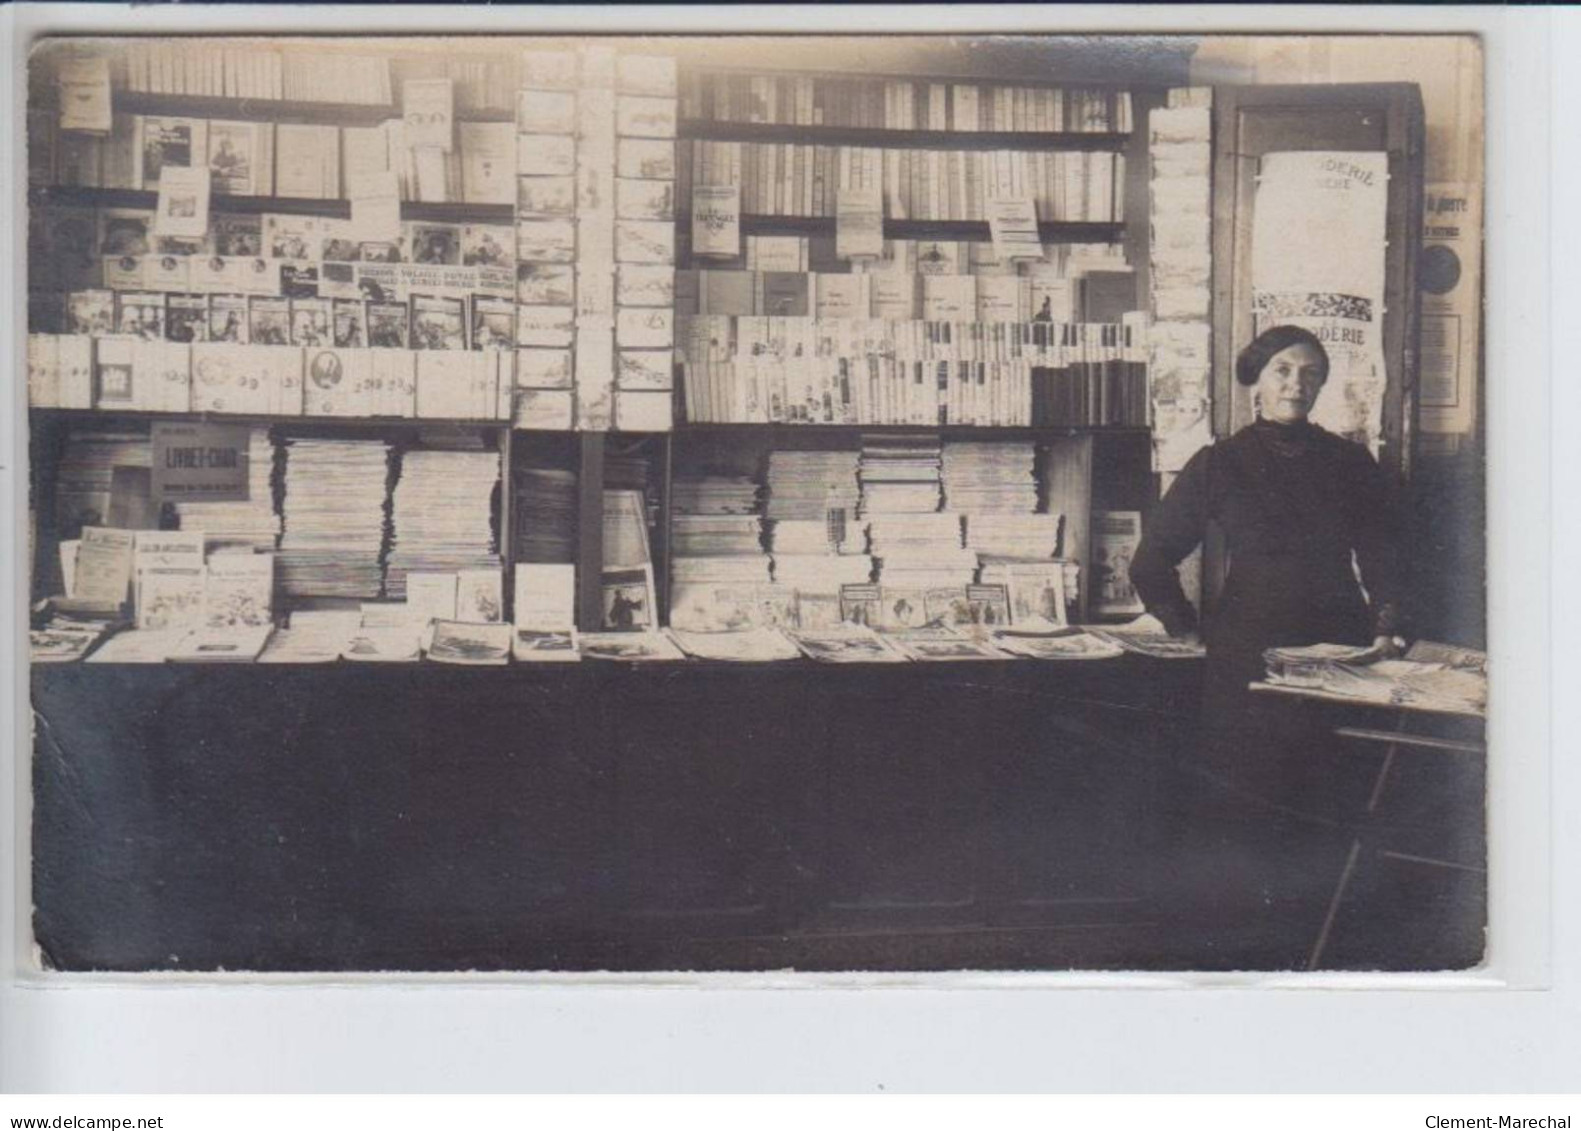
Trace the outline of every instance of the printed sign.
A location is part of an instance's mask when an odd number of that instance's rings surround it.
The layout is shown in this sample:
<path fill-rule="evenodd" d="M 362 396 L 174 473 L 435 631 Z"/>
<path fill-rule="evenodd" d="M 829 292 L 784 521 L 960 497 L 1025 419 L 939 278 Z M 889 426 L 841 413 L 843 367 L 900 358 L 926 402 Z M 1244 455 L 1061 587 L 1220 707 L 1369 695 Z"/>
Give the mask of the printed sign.
<path fill-rule="evenodd" d="M 152 427 L 152 495 L 156 502 L 195 502 L 244 501 L 249 500 L 249 453 L 250 429 L 246 426 L 171 421 L 154 423 Z"/>

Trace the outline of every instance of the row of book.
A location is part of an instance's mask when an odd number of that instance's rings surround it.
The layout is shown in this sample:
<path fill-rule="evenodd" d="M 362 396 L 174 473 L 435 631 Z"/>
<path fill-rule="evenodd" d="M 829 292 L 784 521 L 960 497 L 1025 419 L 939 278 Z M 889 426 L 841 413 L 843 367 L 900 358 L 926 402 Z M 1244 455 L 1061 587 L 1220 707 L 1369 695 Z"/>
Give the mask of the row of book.
<path fill-rule="evenodd" d="M 756 363 L 843 362 L 861 367 L 871 358 L 904 362 L 945 363 L 1017 363 L 1053 367 L 1110 361 L 1145 364 L 1150 325 L 1145 312 L 1129 312 L 1118 322 L 999 322 L 787 317 L 748 315 L 693 315 L 678 319 L 676 362 L 691 365 L 705 362 Z"/>
<path fill-rule="evenodd" d="M 388 302 L 310 297 L 286 297 L 234 294 L 181 294 L 158 292 L 92 290 L 67 293 L 59 320 L 65 335 L 124 336 L 145 340 L 191 344 L 200 342 L 313 347 L 443 350 L 510 350 L 518 340 L 518 306 L 511 299 L 477 294 L 464 296 L 417 295 L 406 301 Z M 523 334 L 534 344 L 556 344 L 536 341 L 531 318 L 523 315 Z"/>
<path fill-rule="evenodd" d="M 1033 427 L 1145 427 L 1149 421 L 1145 363 L 1117 361 L 1041 366 L 1017 362 L 905 362 L 871 356 L 863 362 L 838 359 L 755 360 L 686 362 L 682 372 L 682 403 L 687 424 L 784 424 Z"/>
<path fill-rule="evenodd" d="M 392 102 L 392 82 L 389 56 L 383 54 L 334 52 L 315 47 L 280 50 L 231 41 L 182 38 L 178 40 L 129 41 L 124 48 L 125 83 L 131 92 L 382 105 Z"/>
<path fill-rule="evenodd" d="M 202 237 L 158 235 L 153 210 L 126 208 L 79 208 L 54 205 L 35 210 L 30 228 L 30 257 L 34 257 L 33 289 L 77 289 L 101 284 L 115 286 L 117 277 L 128 277 L 125 287 L 162 285 L 138 274 L 169 271 L 171 283 L 186 283 L 190 272 L 190 285 L 168 289 L 226 289 L 256 292 L 266 285 L 278 288 L 277 269 L 252 260 L 277 260 L 310 266 L 323 263 L 497 269 L 508 273 L 514 265 L 514 233 L 508 225 L 408 221 L 377 237 L 355 222 L 329 217 L 273 213 L 213 213 Z M 374 271 L 359 278 L 370 287 L 389 285 Z M 433 286 L 432 279 L 414 278 L 418 286 Z M 93 281 L 74 282 L 81 275 Z"/>
<path fill-rule="evenodd" d="M 28 398 L 32 407 L 176 413 L 192 412 L 297 417 L 378 417 L 510 421 L 515 390 L 515 351 L 416 351 L 400 349 L 344 349 L 205 342 L 190 344 L 117 336 L 107 337 L 28 335 Z"/>
<path fill-rule="evenodd" d="M 986 221 L 989 201 L 1004 198 L 1031 199 L 1042 222 L 1120 223 L 1124 221 L 1124 156 L 1118 153 L 920 150 L 784 143 L 682 141 L 679 159 L 681 200 L 691 200 L 691 185 L 739 185 L 741 211 L 755 215 L 833 217 L 841 191 L 866 189 L 881 190 L 884 217 L 894 220 Z"/>
<path fill-rule="evenodd" d="M 368 126 L 279 123 L 170 116 L 115 114 L 106 134 L 56 129 L 48 112 L 29 115 L 29 172 L 30 184 L 158 191 L 162 168 L 208 168 L 211 191 L 217 195 L 319 199 L 354 198 L 374 174 L 394 173 L 401 200 L 509 205 L 516 194 L 517 153 L 515 132 L 510 122 L 457 122 L 455 146 L 414 146 L 409 125 L 400 117 Z"/>
<path fill-rule="evenodd" d="M 627 92 L 675 96 L 677 73 L 674 58 L 615 52 L 612 48 L 598 48 L 586 65 L 574 51 L 498 50 L 483 55 L 455 52 L 394 57 L 387 51 L 348 52 L 307 44 L 280 49 L 237 40 L 188 38 L 177 41 L 133 41 L 114 52 L 96 51 L 104 63 L 106 83 L 140 93 L 374 105 L 391 105 L 396 88 L 414 80 L 446 80 L 455 86 L 455 102 L 462 107 L 504 108 L 522 86 L 553 89 L 559 84 L 584 82 Z"/>
<path fill-rule="evenodd" d="M 33 663 L 230 663 L 303 664 L 429 661 L 468 666 L 577 661 L 674 662 L 689 660 L 729 662 L 779 662 L 804 659 L 825 663 L 965 662 L 1026 659 L 1062 661 L 1111 660 L 1129 653 L 1164 659 L 1200 657 L 1201 649 L 1096 627 L 968 632 L 942 625 L 880 631 L 856 623 L 821 629 L 755 627 L 717 632 L 664 629 L 589 633 L 531 628 L 509 623 L 432 620 L 424 630 L 408 624 L 369 623 L 360 609 L 295 611 L 284 629 L 267 626 L 219 629 L 118 631 L 112 621 L 59 615 L 30 633 Z"/>
<path fill-rule="evenodd" d="M 698 72 L 689 73 L 680 93 L 685 117 L 714 121 L 942 131 L 1099 132 L 1130 132 L 1133 127 L 1129 92 L 1046 86 L 1026 86 L 881 78 Z"/>
<path fill-rule="evenodd" d="M 783 271 L 702 270 L 678 273 L 676 308 L 679 315 L 813 317 L 821 320 L 872 319 L 901 322 L 1010 323 L 1048 326 L 1085 322 L 1118 322 L 1135 312 L 1135 276 L 1129 272 L 1096 272 L 1075 280 L 1047 270 L 1026 274 L 922 274 L 898 270 L 856 273 L 826 273 Z"/>

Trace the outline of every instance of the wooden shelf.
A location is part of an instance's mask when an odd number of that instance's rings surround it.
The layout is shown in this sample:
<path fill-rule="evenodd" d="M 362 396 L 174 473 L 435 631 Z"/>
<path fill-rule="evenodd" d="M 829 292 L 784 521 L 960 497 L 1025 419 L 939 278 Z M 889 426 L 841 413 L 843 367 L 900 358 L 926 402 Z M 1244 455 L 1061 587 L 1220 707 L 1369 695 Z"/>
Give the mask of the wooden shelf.
<path fill-rule="evenodd" d="M 926 150 L 1119 152 L 1126 147 L 1131 134 L 1110 132 L 942 131 L 739 122 L 707 119 L 681 119 L 676 126 L 678 139 Z"/>
<path fill-rule="evenodd" d="M 108 409 L 86 409 L 29 407 L 30 415 L 46 419 L 81 420 L 191 421 L 216 424 L 267 425 L 345 425 L 359 427 L 439 428 L 460 426 L 507 429 L 511 421 L 496 419 L 388 417 L 384 416 L 327 416 L 213 413 L 193 410 L 187 412 Z"/>
<path fill-rule="evenodd" d="M 884 224 L 885 239 L 936 240 L 953 240 L 967 242 L 988 242 L 992 237 L 987 221 L 949 220 L 911 220 L 885 219 Z M 745 235 L 835 236 L 837 223 L 833 217 L 785 216 L 745 214 L 740 217 L 741 232 Z M 1048 222 L 1039 224 L 1040 238 L 1046 243 L 1113 243 L 1122 240 L 1127 226 L 1124 222 Z"/>
<path fill-rule="evenodd" d="M 1018 425 L 922 424 L 914 425 L 892 424 L 807 424 L 751 422 L 678 422 L 673 429 L 673 435 L 692 434 L 714 436 L 727 436 L 733 434 L 834 436 L 936 434 L 946 438 L 1033 439 L 1096 434 L 1145 434 L 1150 430 L 1144 425 Z"/>
<path fill-rule="evenodd" d="M 122 208 L 152 211 L 157 207 L 158 192 L 148 190 L 97 188 L 76 186 L 43 186 L 29 189 L 29 203 L 34 206 Z M 350 219 L 350 200 L 259 196 L 216 195 L 211 196 L 211 209 L 216 212 L 238 214 L 276 213 Z M 515 222 L 515 204 L 486 204 L 459 202 L 428 202 L 406 201 L 401 204 L 402 219 L 417 221 L 509 225 Z"/>
<path fill-rule="evenodd" d="M 281 100 L 252 97 L 234 97 L 142 92 L 115 89 L 112 95 L 113 109 L 119 113 L 239 120 L 344 125 L 362 125 L 377 124 L 400 115 L 399 107 L 392 103 L 351 103 Z"/>

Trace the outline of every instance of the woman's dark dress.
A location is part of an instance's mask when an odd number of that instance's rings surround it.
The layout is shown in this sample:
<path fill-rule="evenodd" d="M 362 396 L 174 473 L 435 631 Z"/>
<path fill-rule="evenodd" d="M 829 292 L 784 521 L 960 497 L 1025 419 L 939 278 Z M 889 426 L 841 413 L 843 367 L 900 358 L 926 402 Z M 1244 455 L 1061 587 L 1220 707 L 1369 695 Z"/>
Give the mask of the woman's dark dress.
<path fill-rule="evenodd" d="M 1319 643 L 1365 643 L 1396 630 L 1401 583 L 1397 531 L 1384 475 L 1366 449 L 1307 423 L 1284 425 L 1260 421 L 1194 455 L 1150 518 L 1131 567 L 1131 578 L 1146 607 L 1174 635 L 1198 628 L 1196 613 L 1184 594 L 1174 567 L 1203 541 L 1210 522 L 1224 533 L 1229 564 L 1223 590 L 1199 626 L 1207 653 L 1197 770 L 1213 787 L 1190 800 L 1192 827 L 1213 831 L 1220 855 L 1201 882 L 1221 893 L 1234 883 L 1225 872 L 1253 859 L 1270 867 L 1250 882 L 1308 908 L 1315 892 L 1296 890 L 1309 883 L 1333 883 L 1314 859 L 1334 846 L 1306 830 L 1335 827 L 1335 814 L 1365 801 L 1366 769 L 1348 761 L 1324 732 L 1304 726 L 1298 706 L 1251 693 L 1246 686 L 1264 674 L 1263 651 L 1271 646 Z M 1353 567 L 1353 551 L 1368 593 L 1364 596 Z M 1264 890 L 1258 898 L 1265 904 L 1276 898 Z M 1278 952 L 1294 961 L 1296 950 Z"/>

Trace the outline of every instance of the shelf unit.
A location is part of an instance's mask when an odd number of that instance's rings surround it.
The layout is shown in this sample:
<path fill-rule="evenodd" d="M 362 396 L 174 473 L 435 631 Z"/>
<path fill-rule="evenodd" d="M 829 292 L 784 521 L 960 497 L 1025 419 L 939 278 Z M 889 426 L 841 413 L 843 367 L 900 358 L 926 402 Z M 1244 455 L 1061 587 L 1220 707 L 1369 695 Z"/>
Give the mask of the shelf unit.
<path fill-rule="evenodd" d="M 158 192 L 150 190 L 95 188 L 76 186 L 35 186 L 29 190 L 29 203 L 33 206 L 120 208 L 153 211 L 157 206 Z M 351 202 L 344 198 L 307 198 L 216 194 L 211 196 L 210 208 L 216 212 L 236 214 L 275 213 L 345 219 L 351 218 Z M 515 205 L 454 202 L 430 202 L 404 201 L 400 204 L 402 220 L 512 226 L 515 221 Z"/>
<path fill-rule="evenodd" d="M 1094 504 L 1146 506 L 1153 490 L 1146 429 L 1128 426 L 987 427 L 981 426 L 690 424 L 678 421 L 674 433 L 541 433 L 514 431 L 505 421 L 404 418 L 331 418 L 39 410 L 36 437 L 58 440 L 71 425 L 110 421 L 138 424 L 167 419 L 196 419 L 332 435 L 388 437 L 398 442 L 429 428 L 470 428 L 497 437 L 503 458 L 498 505 L 501 557 L 509 567 L 515 556 L 511 525 L 517 465 L 558 466 L 576 473 L 577 618 L 582 629 L 596 628 L 602 613 L 603 495 L 610 456 L 633 450 L 647 460 L 659 520 L 650 535 L 661 616 L 668 615 L 670 498 L 675 473 L 712 447 L 856 447 L 863 435 L 933 433 L 945 441 L 1012 440 L 1034 444 L 1051 476 L 1041 487 L 1050 508 L 1066 516 L 1064 553 L 1084 562 L 1081 615 L 1087 615 L 1091 514 Z M 1146 215 L 1146 123 L 1149 107 L 1163 104 L 1163 91 L 1132 88 L 1132 132 L 898 130 L 681 119 L 676 142 L 718 140 L 924 150 L 1122 153 L 1127 157 L 1123 213 L 1134 222 L 1049 222 L 1038 225 L 1047 243 L 1123 243 L 1141 296 L 1146 293 L 1146 225 L 1135 220 Z M 114 91 L 114 110 L 123 113 L 357 126 L 397 116 L 398 105 L 319 103 Z M 144 190 L 51 186 L 29 189 L 32 206 L 154 209 L 158 193 Z M 216 212 L 350 217 L 349 200 L 214 195 L 210 205 Z M 402 219 L 460 223 L 514 224 L 515 205 L 412 202 L 402 202 Z M 986 221 L 885 220 L 885 238 L 987 242 L 991 234 Z M 833 217 L 745 215 L 741 221 L 742 234 L 834 237 Z M 457 121 L 510 121 L 510 111 L 457 108 Z M 689 245 L 685 201 L 677 208 L 678 248 Z M 994 80 L 909 76 L 920 81 L 972 81 L 992 85 Z M 1124 475 L 1121 487 L 1096 482 L 1097 475 Z M 1003 82 L 1017 86 L 1041 85 L 1020 79 Z"/>
<path fill-rule="evenodd" d="M 725 450 L 751 449 L 763 456 L 773 448 L 855 448 L 863 435 L 930 434 L 944 441 L 1004 440 L 1032 442 L 1049 478 L 1039 486 L 1048 510 L 1065 515 L 1062 555 L 1075 558 L 1083 565 L 1077 616 L 1087 619 L 1092 568 L 1092 513 L 1094 509 L 1146 509 L 1157 496 L 1157 481 L 1150 469 L 1150 432 L 1143 426 L 943 426 L 815 424 L 683 423 L 678 416 L 667 462 L 671 468 L 697 466 Z M 678 140 L 864 147 L 884 149 L 1120 153 L 1126 157 L 1125 181 L 1115 187 L 1124 200 L 1123 215 L 1133 221 L 1039 223 L 1044 243 L 1122 243 L 1136 280 L 1139 310 L 1149 289 L 1147 266 L 1147 121 L 1150 110 L 1166 102 L 1163 89 L 1130 88 L 1133 130 L 1129 133 L 1097 132 L 946 131 L 766 123 L 687 117 L 678 121 Z M 885 219 L 885 239 L 988 242 L 990 226 L 982 221 Z M 834 217 L 746 214 L 739 217 L 742 236 L 768 235 L 834 238 L 837 226 Z M 884 79 L 1022 86 L 1092 85 L 913 75 L 883 74 Z M 689 247 L 688 201 L 677 201 L 678 249 Z M 697 69 L 724 75 L 742 69 L 709 65 Z M 682 255 L 682 266 L 707 266 L 707 260 L 692 261 Z M 802 70 L 777 74 L 818 75 Z M 667 611 L 667 594 L 661 593 L 661 607 Z"/>

